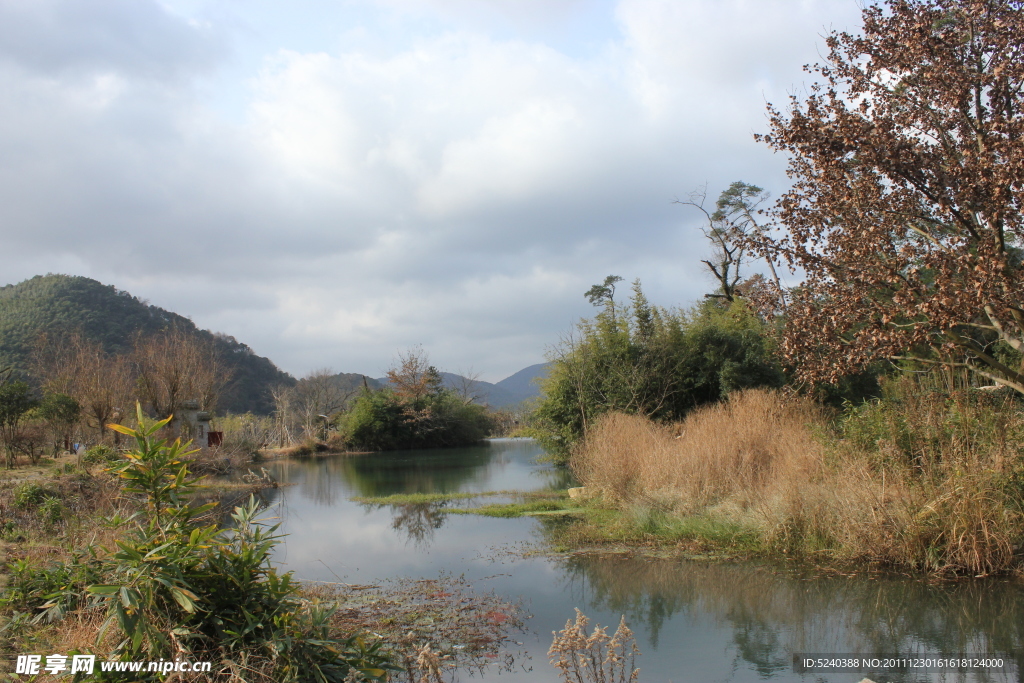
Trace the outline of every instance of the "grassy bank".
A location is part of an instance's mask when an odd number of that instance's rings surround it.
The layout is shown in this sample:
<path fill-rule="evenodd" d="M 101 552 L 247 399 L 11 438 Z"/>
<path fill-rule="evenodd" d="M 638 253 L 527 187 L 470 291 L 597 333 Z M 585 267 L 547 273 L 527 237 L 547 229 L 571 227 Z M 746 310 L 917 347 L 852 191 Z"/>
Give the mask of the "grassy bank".
<path fill-rule="evenodd" d="M 350 498 L 356 502 L 374 507 L 395 506 L 432 506 L 437 508 L 437 512 L 445 514 L 473 514 L 506 518 L 549 513 L 572 514 L 584 514 L 584 507 L 572 502 L 565 491 L 549 490 L 535 491 L 499 490 L 499 491 L 397 494 L 371 497 L 359 496 Z M 510 502 L 478 504 L 478 499 L 500 497 L 511 498 Z M 465 506 L 457 507 L 450 505 L 461 501 Z"/>
<path fill-rule="evenodd" d="M 726 402 L 695 412 L 682 423 L 661 426 L 636 415 L 609 414 L 591 432 L 572 460 L 572 468 L 594 497 L 584 521 L 557 530 L 559 543 L 570 546 L 603 542 L 682 543 L 699 550 L 795 556 L 822 561 L 861 561 L 939 572 L 979 575 L 1020 570 L 1024 564 L 1024 454 L 1024 411 L 1012 395 L 975 389 L 938 387 L 929 380 L 907 378 L 888 384 L 885 397 L 834 417 L 810 401 L 761 390 L 736 393 Z"/>
<path fill-rule="evenodd" d="M 180 657 L 214 662 L 214 671 L 195 680 L 224 681 L 353 680 L 434 681 L 453 668 L 482 667 L 503 655 L 508 664 L 508 635 L 521 626 L 517 606 L 492 595 L 477 594 L 464 580 L 451 578 L 367 586 L 299 583 L 270 564 L 270 551 L 280 538 L 257 520 L 259 501 L 238 490 L 217 492 L 203 486 L 184 468 L 188 453 L 151 443 L 148 433 L 124 430 L 139 441 L 138 450 L 81 468 L 71 461 L 40 469 L 33 478 L 0 478 L 1 551 L 0 648 L 9 655 L 3 668 L 11 667 L 15 653 L 83 652 L 126 661 Z M 233 509 L 233 524 L 224 526 L 224 515 Z"/>

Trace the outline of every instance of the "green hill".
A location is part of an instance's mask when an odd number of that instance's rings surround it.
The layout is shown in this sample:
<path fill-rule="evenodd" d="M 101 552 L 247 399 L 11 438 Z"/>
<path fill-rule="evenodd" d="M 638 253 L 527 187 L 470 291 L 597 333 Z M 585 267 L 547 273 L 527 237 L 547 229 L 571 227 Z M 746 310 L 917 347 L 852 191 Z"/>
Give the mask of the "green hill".
<path fill-rule="evenodd" d="M 130 350 L 132 337 L 138 332 L 147 335 L 156 334 L 172 326 L 212 341 L 223 361 L 231 371 L 232 380 L 222 393 L 221 410 L 268 414 L 274 409 L 268 388 L 277 385 L 294 385 L 295 379 L 279 369 L 268 359 L 257 355 L 247 346 L 228 336 L 199 329 L 185 317 L 145 303 L 129 293 L 84 277 L 48 274 L 0 288 L 0 368 L 11 366 L 20 374 L 28 375 L 33 344 L 41 334 L 60 335 L 76 331 L 102 344 L 109 353 L 124 353 Z"/>

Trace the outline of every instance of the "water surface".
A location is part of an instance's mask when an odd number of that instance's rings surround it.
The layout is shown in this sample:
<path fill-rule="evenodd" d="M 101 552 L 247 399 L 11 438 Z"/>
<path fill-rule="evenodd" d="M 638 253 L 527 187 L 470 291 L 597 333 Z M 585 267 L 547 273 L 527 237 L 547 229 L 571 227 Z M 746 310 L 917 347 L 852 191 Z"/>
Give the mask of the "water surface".
<path fill-rule="evenodd" d="M 436 578 L 441 571 L 466 576 L 480 589 L 524 600 L 532 633 L 520 637 L 532 658 L 515 674 L 492 672 L 485 679 L 548 682 L 559 680 L 545 658 L 553 630 L 561 629 L 577 607 L 601 625 L 615 625 L 624 614 L 642 650 L 640 681 L 703 682 L 793 681 L 857 683 L 863 676 L 852 673 L 795 673 L 792 663 L 793 653 L 926 654 L 991 653 L 1016 662 L 1005 671 L 976 674 L 911 672 L 874 675 L 875 681 L 1023 681 L 1017 666 L 1024 641 L 1024 584 L 1009 580 L 934 582 L 897 574 L 839 575 L 780 566 L 642 559 L 614 556 L 558 558 L 521 556 L 517 549 L 542 542 L 551 519 L 507 519 L 445 514 L 444 505 L 367 506 L 349 500 L 354 496 L 563 488 L 571 484 L 565 472 L 536 462 L 542 451 L 530 440 L 497 440 L 478 447 L 276 462 L 268 468 L 279 481 L 296 484 L 273 491 L 271 501 L 287 536 L 275 559 L 302 579 L 366 584 L 390 577 Z"/>

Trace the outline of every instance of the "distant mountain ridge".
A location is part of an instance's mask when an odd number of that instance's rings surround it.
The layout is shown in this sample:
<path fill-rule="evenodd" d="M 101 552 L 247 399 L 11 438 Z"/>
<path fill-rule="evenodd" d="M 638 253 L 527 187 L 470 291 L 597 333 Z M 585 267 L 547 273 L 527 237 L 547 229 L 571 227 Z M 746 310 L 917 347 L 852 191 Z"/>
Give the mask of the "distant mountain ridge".
<path fill-rule="evenodd" d="M 540 388 L 539 381 L 547 376 L 550 369 L 550 363 L 540 363 L 529 366 L 498 382 L 494 385 L 516 399 L 515 403 L 536 398 L 540 395 Z"/>
<path fill-rule="evenodd" d="M 11 366 L 20 374 L 29 375 L 32 347 L 41 334 L 62 335 L 79 332 L 85 337 L 101 344 L 108 353 L 122 354 L 130 350 L 133 336 L 138 333 L 149 336 L 173 327 L 213 342 L 219 356 L 232 373 L 232 378 L 222 393 L 221 408 L 228 411 L 268 414 L 274 410 L 269 387 L 280 385 L 294 386 L 296 380 L 268 359 L 257 355 L 247 346 L 230 336 L 200 329 L 188 318 L 141 301 L 129 293 L 86 277 L 50 274 L 34 277 L 17 284 L 0 287 L 0 368 Z"/>
<path fill-rule="evenodd" d="M 547 375 L 549 363 L 542 363 L 529 366 L 496 383 L 470 379 L 457 374 L 446 372 L 440 372 L 445 387 L 473 398 L 478 403 L 496 408 L 509 408 L 538 397 L 540 393 L 539 384 L 533 380 Z M 390 383 L 386 377 L 376 379 L 383 387 Z"/>

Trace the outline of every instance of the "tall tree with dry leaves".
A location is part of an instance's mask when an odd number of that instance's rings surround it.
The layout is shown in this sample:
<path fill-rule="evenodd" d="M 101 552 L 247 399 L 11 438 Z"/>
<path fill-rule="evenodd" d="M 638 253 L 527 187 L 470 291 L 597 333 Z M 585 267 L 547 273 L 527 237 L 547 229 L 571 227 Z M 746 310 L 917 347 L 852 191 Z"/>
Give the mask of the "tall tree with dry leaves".
<path fill-rule="evenodd" d="M 1024 393 L 1024 373 L 1018 355 L 1024 348 L 1024 282 L 1020 247 L 1024 234 L 1024 3 L 1020 0 L 891 0 L 863 10 L 863 34 L 833 33 L 827 39 L 827 62 L 807 68 L 821 78 L 805 98 L 794 96 L 785 112 L 770 106 L 771 133 L 757 137 L 790 156 L 789 173 L 794 185 L 776 204 L 773 232 L 755 234 L 752 247 L 766 257 L 774 257 L 806 275 L 789 304 L 781 348 L 806 380 L 832 379 L 879 358 L 912 358 L 925 363 L 967 367 L 980 376 Z"/>
<path fill-rule="evenodd" d="M 393 391 L 401 398 L 415 401 L 440 392 L 443 387 L 443 382 L 439 372 L 430 362 L 428 355 L 419 347 L 414 347 L 403 353 L 398 354 L 397 364 L 387 371 L 386 375 Z"/>

